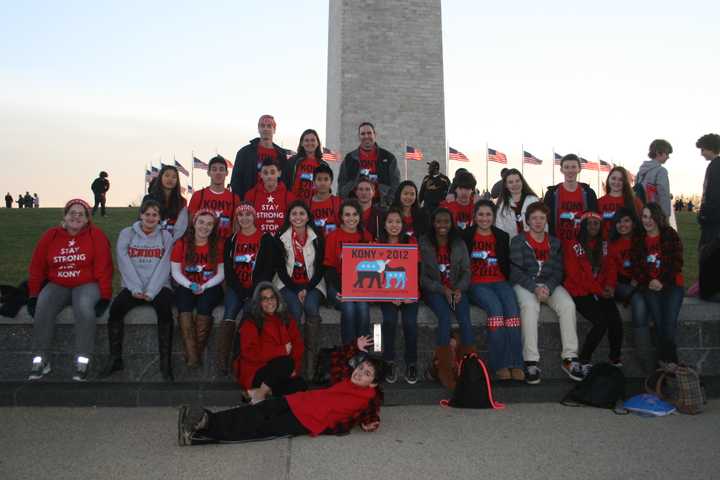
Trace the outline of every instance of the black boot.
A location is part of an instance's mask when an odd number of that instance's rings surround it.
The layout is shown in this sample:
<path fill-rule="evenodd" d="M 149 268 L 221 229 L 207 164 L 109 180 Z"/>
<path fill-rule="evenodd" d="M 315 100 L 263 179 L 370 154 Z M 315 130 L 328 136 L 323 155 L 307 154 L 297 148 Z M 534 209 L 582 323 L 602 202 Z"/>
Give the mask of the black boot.
<path fill-rule="evenodd" d="M 123 361 L 121 357 L 116 357 L 111 355 L 105 367 L 101 371 L 97 377 L 101 379 L 106 378 L 118 371 L 123 371 L 124 367 Z"/>
<path fill-rule="evenodd" d="M 124 334 L 124 323 L 122 318 L 118 319 L 114 316 L 110 316 L 107 324 L 110 356 L 108 362 L 99 374 L 99 378 L 107 378 L 117 371 L 121 371 L 125 368 L 122 359 L 122 346 Z"/>
<path fill-rule="evenodd" d="M 158 326 L 159 365 L 162 379 L 167 382 L 174 382 L 174 377 L 172 371 L 172 341 L 173 327 L 172 316 L 169 321 L 165 322 L 159 321 Z"/>

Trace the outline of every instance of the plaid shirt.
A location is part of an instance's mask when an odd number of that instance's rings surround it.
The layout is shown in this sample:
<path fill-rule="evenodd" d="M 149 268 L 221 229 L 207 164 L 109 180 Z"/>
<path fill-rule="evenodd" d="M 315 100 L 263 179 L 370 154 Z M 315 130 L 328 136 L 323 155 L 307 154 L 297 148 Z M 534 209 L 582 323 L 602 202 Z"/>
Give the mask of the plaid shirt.
<path fill-rule="evenodd" d="M 363 430 L 368 431 L 375 431 L 379 426 L 380 416 L 379 418 L 380 407 L 383 401 L 383 393 L 379 386 L 374 389 L 376 389 L 376 394 L 370 401 L 367 408 L 351 419 L 345 422 L 341 422 L 333 428 L 325 430 L 322 434 L 328 434 L 341 435 L 348 434 L 355 425 L 360 425 Z M 356 346 L 352 345 L 344 345 L 333 352 L 331 357 L 330 378 L 331 386 L 343 380 L 348 378 L 352 375 L 353 369 L 349 364 L 350 359 L 360 352 Z M 378 422 L 374 428 L 366 427 L 376 422 Z"/>

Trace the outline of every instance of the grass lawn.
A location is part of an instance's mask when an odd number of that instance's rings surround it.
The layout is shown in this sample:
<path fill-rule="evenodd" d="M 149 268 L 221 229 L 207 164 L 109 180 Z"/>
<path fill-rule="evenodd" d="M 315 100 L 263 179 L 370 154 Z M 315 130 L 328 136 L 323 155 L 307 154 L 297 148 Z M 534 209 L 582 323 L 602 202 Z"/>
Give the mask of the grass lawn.
<path fill-rule="evenodd" d="M 34 246 L 41 235 L 46 229 L 59 224 L 62 218 L 62 210 L 58 208 L 22 209 L 4 209 L 0 210 L 0 278 L 0 284 L 8 284 L 15 285 L 27 277 L 27 270 Z M 677 216 L 678 227 L 684 246 L 684 271 L 687 288 L 697 280 L 697 244 L 699 237 L 699 227 L 694 213 L 682 212 Z M 95 222 L 107 235 L 112 245 L 113 256 L 115 256 L 115 243 L 121 229 L 131 224 L 137 217 L 138 210 L 134 208 L 109 208 L 106 217 L 96 217 Z M 115 293 L 119 291 L 120 285 L 119 275 L 116 270 L 113 283 Z"/>

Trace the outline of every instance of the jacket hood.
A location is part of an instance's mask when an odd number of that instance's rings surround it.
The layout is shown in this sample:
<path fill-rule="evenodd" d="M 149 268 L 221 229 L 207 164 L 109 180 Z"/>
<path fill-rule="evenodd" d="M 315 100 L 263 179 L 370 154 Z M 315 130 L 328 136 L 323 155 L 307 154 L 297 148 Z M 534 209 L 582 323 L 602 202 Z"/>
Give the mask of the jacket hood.
<path fill-rule="evenodd" d="M 142 223 L 139 219 L 133 223 L 132 227 L 135 234 L 143 238 L 149 238 L 154 236 L 158 233 L 160 228 L 158 224 L 154 231 L 149 234 L 147 234 L 143 231 L 142 227 Z"/>
<path fill-rule="evenodd" d="M 653 160 L 647 160 L 642 163 L 638 171 L 638 176 L 647 174 L 649 172 L 653 170 L 661 167 L 662 165 L 657 162 Z"/>

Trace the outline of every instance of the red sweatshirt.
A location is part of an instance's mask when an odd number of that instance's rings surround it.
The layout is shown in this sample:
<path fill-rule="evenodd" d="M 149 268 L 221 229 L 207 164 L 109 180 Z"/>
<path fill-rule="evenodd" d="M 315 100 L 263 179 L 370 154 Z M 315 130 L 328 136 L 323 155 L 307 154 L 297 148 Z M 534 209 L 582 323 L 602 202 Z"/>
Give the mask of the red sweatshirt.
<path fill-rule="evenodd" d="M 316 436 L 328 429 L 332 429 L 341 422 L 347 421 L 356 417 L 369 406 L 370 402 L 376 395 L 376 389 L 371 387 L 361 387 L 352 383 L 350 379 L 346 379 L 328 388 L 304 391 L 292 394 L 285 397 L 292 412 L 301 424 L 310 431 L 310 435 Z"/>
<path fill-rule="evenodd" d="M 604 268 L 602 268 L 598 274 L 594 274 L 592 267 L 585 251 L 581 244 L 577 241 L 573 241 L 566 246 L 563 254 L 565 274 L 563 285 L 570 295 L 574 297 L 602 294 L 606 282 L 604 277 L 605 273 Z M 608 261 L 606 256 L 602 262 L 603 266 Z"/>
<path fill-rule="evenodd" d="M 473 225 L 473 213 L 474 205 L 471 200 L 466 206 L 461 204 L 455 200 L 451 201 L 444 201 L 439 205 L 451 211 L 455 226 L 461 230 L 464 230 Z"/>
<path fill-rule="evenodd" d="M 630 283 L 632 277 L 631 260 L 631 251 L 632 243 L 630 238 L 619 238 L 618 240 L 609 243 L 608 247 L 607 280 L 608 285 L 615 288 L 619 279 L 626 283 Z"/>
<path fill-rule="evenodd" d="M 278 182 L 276 189 L 272 192 L 268 192 L 261 181 L 245 194 L 244 200 L 253 205 L 256 211 L 256 226 L 264 233 L 269 233 L 273 236 L 284 223 L 288 205 L 296 199 L 293 194 L 289 192 L 282 182 Z"/>
<path fill-rule="evenodd" d="M 110 243 L 102 230 L 90 224 L 73 237 L 63 227 L 55 227 L 48 230 L 40 239 L 34 250 L 29 269 L 29 297 L 37 297 L 46 281 L 70 288 L 93 282 L 98 282 L 101 298 L 109 300 L 112 296 L 112 283 L 113 267 Z"/>
<path fill-rule="evenodd" d="M 236 381 L 245 389 L 251 388 L 256 372 L 271 360 L 278 357 L 287 356 L 286 344 L 291 342 L 292 348 L 290 355 L 294 361 L 296 373 L 301 368 L 304 345 L 296 321 L 291 318 L 288 326 L 284 325 L 278 315 L 265 316 L 263 328 L 261 334 L 253 321 L 248 318 L 244 319 L 239 330 L 241 347 L 239 356 L 235 361 Z"/>

